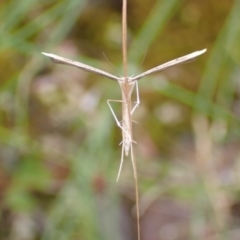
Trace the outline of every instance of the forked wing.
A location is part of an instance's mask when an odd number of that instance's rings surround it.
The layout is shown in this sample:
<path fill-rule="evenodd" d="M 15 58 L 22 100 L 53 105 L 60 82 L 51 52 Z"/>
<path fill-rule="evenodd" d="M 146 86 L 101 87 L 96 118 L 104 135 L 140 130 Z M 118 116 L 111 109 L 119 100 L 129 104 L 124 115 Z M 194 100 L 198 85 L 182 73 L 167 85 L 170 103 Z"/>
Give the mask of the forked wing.
<path fill-rule="evenodd" d="M 47 56 L 51 58 L 53 62 L 57 63 L 62 64 L 73 66 L 81 69 L 85 71 L 93 73 L 104 76 L 108 78 L 113 80 L 117 81 L 121 80 L 118 77 L 101 70 L 90 66 L 82 63 L 65 58 L 61 57 L 57 55 L 48 53 L 42 52 L 42 54 Z"/>
<path fill-rule="evenodd" d="M 202 49 L 204 50 L 196 51 L 194 52 L 176 59 L 170 61 L 158 66 L 147 71 L 143 73 L 131 78 L 131 81 L 138 80 L 148 75 L 156 72 L 161 71 L 172 66 L 185 62 L 186 62 L 206 52 L 206 49 Z"/>

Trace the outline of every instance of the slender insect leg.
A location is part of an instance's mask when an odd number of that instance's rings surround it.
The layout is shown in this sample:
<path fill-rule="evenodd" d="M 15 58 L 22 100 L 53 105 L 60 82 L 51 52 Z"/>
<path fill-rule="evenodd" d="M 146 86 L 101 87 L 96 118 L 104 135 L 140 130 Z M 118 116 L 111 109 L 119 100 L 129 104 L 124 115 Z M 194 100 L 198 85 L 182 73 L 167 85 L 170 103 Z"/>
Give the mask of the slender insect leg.
<path fill-rule="evenodd" d="M 119 100 L 107 100 L 107 103 L 114 118 L 116 122 L 118 127 L 122 129 L 122 131 L 126 132 L 126 130 L 122 127 L 121 123 L 117 118 L 110 103 L 111 102 L 118 102 L 122 103 L 125 101 Z M 123 163 L 124 159 L 124 153 L 125 145 L 124 140 L 120 143 L 122 143 L 122 147 L 121 158 L 120 164 L 118 172 L 117 179 L 116 181 L 118 181 L 121 173 Z"/>
<path fill-rule="evenodd" d="M 133 114 L 133 113 L 138 106 L 139 106 L 140 102 L 139 94 L 138 83 L 139 82 L 135 81 L 136 90 L 136 94 L 137 100 L 135 105 L 131 111 L 131 114 Z"/>
<path fill-rule="evenodd" d="M 110 102 L 118 102 L 122 103 L 125 101 L 119 100 L 113 100 L 109 99 L 108 101 L 107 99 L 107 103 L 114 118 L 116 122 L 118 127 L 122 129 L 124 132 L 125 130 L 121 125 L 121 123 L 117 118 L 111 105 Z"/>
<path fill-rule="evenodd" d="M 122 146 L 121 159 L 119 168 L 117 177 L 116 181 L 118 182 L 121 172 L 124 158 L 124 147 L 125 147 L 123 142 Z"/>
<path fill-rule="evenodd" d="M 114 118 L 116 122 L 118 127 L 122 129 L 122 131 L 123 131 L 127 134 L 129 133 L 126 131 L 127 130 L 123 128 L 121 124 L 121 121 L 118 120 L 116 116 L 110 103 L 111 102 L 117 102 L 124 103 L 124 101 L 120 100 L 113 100 L 109 99 L 108 101 L 107 99 L 107 103 Z"/>

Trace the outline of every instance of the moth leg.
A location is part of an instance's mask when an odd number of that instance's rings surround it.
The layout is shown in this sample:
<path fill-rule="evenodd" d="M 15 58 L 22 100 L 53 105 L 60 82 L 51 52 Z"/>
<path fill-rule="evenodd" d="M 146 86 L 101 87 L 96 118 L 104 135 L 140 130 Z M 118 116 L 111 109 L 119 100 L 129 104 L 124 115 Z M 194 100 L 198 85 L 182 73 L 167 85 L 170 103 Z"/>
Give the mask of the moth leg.
<path fill-rule="evenodd" d="M 136 96 L 137 98 L 136 103 L 132 110 L 131 109 L 131 114 L 133 114 L 133 113 L 138 106 L 139 106 L 140 102 L 139 94 L 138 83 L 136 80 L 135 83 L 134 82 L 136 89 Z"/>
<path fill-rule="evenodd" d="M 122 127 L 121 122 L 123 121 L 119 121 L 115 114 L 113 109 L 110 103 L 111 102 L 118 102 L 122 103 L 125 101 L 119 100 L 107 100 L 107 103 L 114 118 L 116 122 L 118 127 L 122 129 L 122 131 L 126 132 L 126 130 Z M 124 153 L 125 145 L 124 140 L 119 144 L 123 144 L 122 145 L 121 157 L 120 164 L 117 177 L 116 181 L 118 181 L 120 176 L 123 164 L 124 158 Z"/>
<path fill-rule="evenodd" d="M 116 181 L 118 182 L 121 172 L 123 164 L 124 158 L 124 147 L 125 149 L 124 142 L 122 145 L 121 158 L 120 164 L 117 177 Z"/>
<path fill-rule="evenodd" d="M 128 131 L 126 131 L 126 129 L 122 127 L 122 123 L 121 125 L 122 119 L 120 122 L 118 119 L 115 114 L 113 109 L 110 103 L 111 102 L 116 102 L 123 103 L 126 101 L 118 100 L 113 100 L 109 99 L 108 101 L 107 99 L 107 103 L 114 118 L 116 122 L 117 126 L 125 132 L 125 134 L 129 135 Z"/>
<path fill-rule="evenodd" d="M 114 118 L 118 127 L 122 129 L 123 131 L 127 131 L 122 127 L 121 122 L 123 121 L 119 121 L 115 114 L 113 109 L 110 103 L 111 102 L 117 102 L 122 103 L 125 101 L 119 100 L 113 100 L 109 99 L 108 98 L 107 103 Z"/>

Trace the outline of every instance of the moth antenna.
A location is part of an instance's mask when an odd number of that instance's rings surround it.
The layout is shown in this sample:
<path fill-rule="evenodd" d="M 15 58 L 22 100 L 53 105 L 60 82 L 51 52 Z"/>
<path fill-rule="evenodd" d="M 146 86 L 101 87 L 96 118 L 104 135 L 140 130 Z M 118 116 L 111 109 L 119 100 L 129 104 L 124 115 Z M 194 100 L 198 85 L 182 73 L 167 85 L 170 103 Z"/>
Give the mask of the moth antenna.
<path fill-rule="evenodd" d="M 103 51 L 102 54 L 109 65 L 109 67 L 110 65 L 114 73 L 118 76 L 120 76 L 118 72 L 117 71 L 117 70 L 111 62 L 107 56 Z"/>
<path fill-rule="evenodd" d="M 144 54 L 142 58 L 141 63 L 139 64 L 140 68 L 143 64 L 146 58 L 148 51 L 148 47 L 146 47 L 144 53 Z M 131 76 L 135 76 L 136 75 L 136 71 L 135 73 Z"/>

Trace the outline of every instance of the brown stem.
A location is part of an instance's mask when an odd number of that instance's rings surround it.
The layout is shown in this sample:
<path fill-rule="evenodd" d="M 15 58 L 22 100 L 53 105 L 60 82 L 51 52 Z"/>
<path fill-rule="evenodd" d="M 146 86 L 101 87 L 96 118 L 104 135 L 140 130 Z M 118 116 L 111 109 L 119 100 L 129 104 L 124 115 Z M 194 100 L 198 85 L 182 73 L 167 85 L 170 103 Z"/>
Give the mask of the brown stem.
<path fill-rule="evenodd" d="M 124 75 L 126 81 L 127 79 L 128 74 L 127 63 L 127 0 L 123 0 L 122 17 L 122 47 L 123 61 Z"/>

